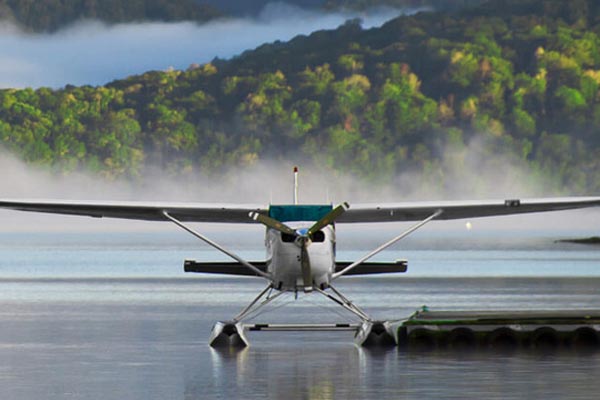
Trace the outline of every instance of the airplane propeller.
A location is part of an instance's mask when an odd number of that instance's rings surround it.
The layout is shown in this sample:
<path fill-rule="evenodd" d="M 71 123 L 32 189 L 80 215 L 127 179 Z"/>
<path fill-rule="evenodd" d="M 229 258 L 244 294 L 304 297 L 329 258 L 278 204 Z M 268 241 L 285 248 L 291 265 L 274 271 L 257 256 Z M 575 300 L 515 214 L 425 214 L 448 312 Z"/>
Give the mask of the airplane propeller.
<path fill-rule="evenodd" d="M 298 236 L 298 232 L 295 229 L 291 228 L 283 223 L 265 215 L 255 212 L 251 212 L 249 215 L 252 219 L 272 229 L 274 229 L 286 234 L 294 236 Z"/>
<path fill-rule="evenodd" d="M 309 240 L 307 236 L 303 236 L 299 238 L 299 242 L 301 251 L 301 255 L 300 260 L 302 272 L 304 288 L 304 292 L 308 292 L 312 291 L 311 267 L 310 262 L 309 254 L 307 249 Z"/>
<path fill-rule="evenodd" d="M 324 227 L 332 223 L 342 214 L 349 208 L 349 203 L 345 202 L 336 207 L 319 220 L 308 229 L 307 235 L 310 236 Z"/>
<path fill-rule="evenodd" d="M 301 250 L 301 255 L 300 259 L 303 277 L 304 289 L 306 293 L 312 291 L 311 269 L 309 256 L 307 248 L 311 241 L 312 235 L 333 222 L 349 208 L 349 204 L 344 202 L 333 209 L 320 219 L 313 224 L 309 229 L 296 230 L 283 223 L 263 214 L 252 212 L 249 215 L 252 219 L 270 228 L 295 237 L 298 244 Z"/>

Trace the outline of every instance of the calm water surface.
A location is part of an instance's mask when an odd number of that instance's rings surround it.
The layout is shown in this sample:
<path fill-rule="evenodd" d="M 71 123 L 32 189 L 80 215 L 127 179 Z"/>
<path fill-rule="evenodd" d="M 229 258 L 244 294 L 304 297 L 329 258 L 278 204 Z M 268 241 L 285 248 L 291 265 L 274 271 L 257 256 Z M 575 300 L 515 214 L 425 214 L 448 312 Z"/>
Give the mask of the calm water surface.
<path fill-rule="evenodd" d="M 215 351 L 206 345 L 213 322 L 234 316 L 264 285 L 259 279 L 186 276 L 181 272 L 183 258 L 220 259 L 215 254 L 178 235 L 150 233 L 101 235 L 88 234 L 0 234 L 0 399 L 178 399 L 245 398 L 328 399 L 332 398 L 497 399 L 597 399 L 596 383 L 600 376 L 600 353 L 543 353 L 520 351 L 512 354 L 443 352 L 417 353 L 396 350 L 374 351 L 354 347 L 351 333 L 249 333 L 252 346 L 242 352 Z M 501 234 L 484 238 L 469 247 L 442 235 L 427 239 L 418 239 L 384 255 L 381 259 L 409 258 L 409 275 L 342 279 L 337 287 L 377 318 L 404 318 L 425 304 L 432 309 L 531 309 L 600 308 L 600 249 L 555 243 L 547 237 L 528 234 L 517 239 Z M 292 296 L 285 296 L 271 307 L 269 313 L 258 315 L 255 322 L 352 322 L 352 317 L 313 294 L 296 302 Z M 262 258 L 255 239 L 241 240 L 225 233 L 220 238 L 250 259 Z M 340 247 L 340 258 L 352 259 L 377 243 L 377 238 L 366 239 L 350 236 L 350 245 Z"/>

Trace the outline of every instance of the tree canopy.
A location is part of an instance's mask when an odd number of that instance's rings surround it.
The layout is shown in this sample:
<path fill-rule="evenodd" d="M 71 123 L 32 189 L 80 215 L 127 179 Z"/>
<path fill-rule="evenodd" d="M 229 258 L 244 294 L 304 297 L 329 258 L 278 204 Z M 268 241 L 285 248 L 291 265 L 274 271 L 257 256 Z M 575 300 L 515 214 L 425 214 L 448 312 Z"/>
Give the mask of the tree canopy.
<path fill-rule="evenodd" d="M 135 177 L 149 164 L 176 173 L 216 173 L 229 166 L 250 165 L 262 159 L 304 159 L 374 180 L 391 180 L 398 171 L 419 171 L 435 180 L 444 177 L 446 156 L 451 148 L 457 165 L 464 163 L 473 140 L 485 140 L 489 154 L 508 154 L 508 162 L 523 163 L 535 172 L 548 177 L 558 187 L 579 192 L 600 192 L 600 4 L 594 1 L 513 0 L 495 1 L 460 12 L 427 12 L 397 18 L 378 28 L 363 30 L 358 21 L 349 21 L 335 30 L 317 32 L 282 43 L 267 44 L 229 60 L 218 60 L 183 71 L 155 71 L 113 82 L 103 87 L 68 87 L 58 90 L 43 89 L 0 90 L 0 142 L 28 162 L 50 166 L 63 173 L 82 167 L 113 177 Z"/>

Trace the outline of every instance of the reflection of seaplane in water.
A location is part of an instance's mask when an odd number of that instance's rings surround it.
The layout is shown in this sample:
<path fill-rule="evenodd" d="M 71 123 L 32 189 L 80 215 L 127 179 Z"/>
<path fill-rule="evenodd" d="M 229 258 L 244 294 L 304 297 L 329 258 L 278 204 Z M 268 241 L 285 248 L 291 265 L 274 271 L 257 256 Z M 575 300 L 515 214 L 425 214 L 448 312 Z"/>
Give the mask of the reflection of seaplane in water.
<path fill-rule="evenodd" d="M 433 220 L 445 220 L 561 210 L 600 206 L 600 197 L 522 200 L 515 199 L 495 201 L 443 202 L 433 203 L 421 202 L 355 206 L 351 209 L 347 203 L 336 206 L 298 204 L 297 168 L 294 170 L 294 203 L 290 205 L 248 206 L 125 202 L 44 201 L 38 200 L 0 200 L 0 208 L 50 213 L 158 221 L 170 221 L 231 258 L 234 262 L 198 262 L 186 260 L 185 272 L 237 275 L 254 275 L 267 281 L 267 286 L 252 302 L 230 321 L 218 322 L 213 329 L 210 341 L 211 346 L 228 345 L 247 346 L 244 330 L 354 330 L 357 344 L 395 344 L 395 332 L 388 321 L 376 321 L 336 289 L 333 282 L 343 276 L 406 272 L 406 262 L 378 263 L 368 262 L 371 258 Z M 300 324 L 296 325 L 244 324 L 243 320 L 286 292 L 306 292 L 324 296 L 358 317 L 361 324 Z M 354 262 L 336 262 L 335 223 L 348 223 L 387 222 L 391 221 L 418 221 L 413 226 Z M 266 226 L 266 261 L 249 262 L 190 227 L 186 222 L 259 223 Z"/>

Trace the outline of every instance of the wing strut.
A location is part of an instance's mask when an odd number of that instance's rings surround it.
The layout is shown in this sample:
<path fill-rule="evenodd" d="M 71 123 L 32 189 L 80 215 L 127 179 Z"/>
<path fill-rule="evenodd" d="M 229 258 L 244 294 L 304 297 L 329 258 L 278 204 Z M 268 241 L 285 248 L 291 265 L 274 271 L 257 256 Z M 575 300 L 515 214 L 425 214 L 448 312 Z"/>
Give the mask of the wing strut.
<path fill-rule="evenodd" d="M 332 280 L 337 278 L 347 273 L 359 265 L 363 263 L 385 249 L 390 246 L 409 235 L 429 222 L 443 213 L 443 210 L 437 210 L 436 212 L 424 220 L 416 224 L 401 234 L 380 246 L 360 259 L 351 264 L 347 267 L 340 271 L 333 274 L 332 276 Z"/>
<path fill-rule="evenodd" d="M 262 271 L 245 260 L 213 241 L 184 224 L 180 221 L 173 217 L 166 211 L 162 211 L 162 214 L 168 219 L 178 226 L 209 245 L 232 258 L 241 264 L 245 266 L 250 269 L 258 275 L 263 277 L 271 281 L 270 275 Z"/>

